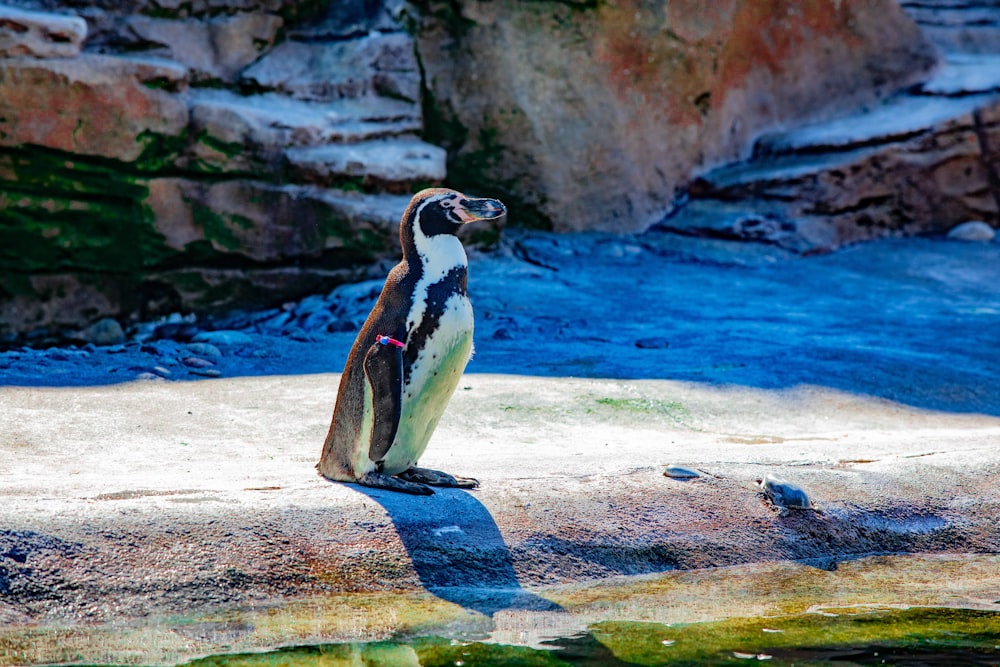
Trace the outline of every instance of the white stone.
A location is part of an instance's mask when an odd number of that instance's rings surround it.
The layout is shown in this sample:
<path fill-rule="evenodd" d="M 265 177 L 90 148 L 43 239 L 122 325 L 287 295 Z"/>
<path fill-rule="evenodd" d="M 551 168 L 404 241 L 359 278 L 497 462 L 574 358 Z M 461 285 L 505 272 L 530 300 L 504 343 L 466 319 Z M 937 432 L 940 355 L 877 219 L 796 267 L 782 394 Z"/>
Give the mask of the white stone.
<path fill-rule="evenodd" d="M 78 56 L 87 34 L 87 23 L 79 16 L 22 10 L 0 4 L 0 57 L 17 56 L 31 56 L 41 58 L 65 58 Z"/>
<path fill-rule="evenodd" d="M 185 65 L 200 78 L 230 80 L 259 57 L 263 49 L 270 47 L 283 23 L 281 17 L 259 13 L 246 13 L 209 20 L 176 20 L 137 15 L 128 17 L 127 28 L 143 40 L 160 46 L 170 58 Z"/>
<path fill-rule="evenodd" d="M 297 176 L 306 181 L 323 185 L 334 184 L 342 177 L 370 179 L 385 183 L 404 183 L 414 181 L 442 181 L 446 174 L 446 153 L 444 149 L 413 138 L 397 138 L 349 144 L 331 144 L 309 148 L 292 149 L 287 152 L 289 162 Z"/>
<path fill-rule="evenodd" d="M 973 242 L 989 242 L 994 240 L 996 233 L 992 227 L 984 222 L 978 221 L 967 221 L 952 228 L 947 234 L 947 238 L 954 240 Z"/>

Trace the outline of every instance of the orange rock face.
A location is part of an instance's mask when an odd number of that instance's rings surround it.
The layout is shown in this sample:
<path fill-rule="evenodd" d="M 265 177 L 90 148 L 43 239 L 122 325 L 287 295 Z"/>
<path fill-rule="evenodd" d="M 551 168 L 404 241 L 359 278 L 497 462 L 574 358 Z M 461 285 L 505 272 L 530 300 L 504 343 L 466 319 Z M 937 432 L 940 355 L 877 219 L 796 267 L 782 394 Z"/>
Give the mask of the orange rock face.
<path fill-rule="evenodd" d="M 56 60 L 37 60 L 30 58 L 9 58 L 0 63 L 0 146 L 32 145 L 84 155 L 110 158 L 131 162 L 139 158 L 150 135 L 179 136 L 188 123 L 188 108 L 183 100 L 156 88 L 165 84 L 182 86 L 186 72 L 178 66 L 87 54 L 74 59 Z"/>
<path fill-rule="evenodd" d="M 514 205 L 511 217 L 535 215 L 561 230 L 604 229 L 638 232 L 660 219 L 692 175 L 721 162 L 747 156 L 755 136 L 788 123 L 811 120 L 878 99 L 924 75 L 936 58 L 914 23 L 892 1 L 824 0 L 724 0 L 720 2 L 613 0 L 593 4 L 527 3 L 468 0 L 459 4 L 460 15 L 443 13 L 435 2 L 424 3 L 417 45 L 438 117 L 429 119 L 434 139 L 448 146 L 454 159 L 450 177 L 471 188 L 502 187 Z"/>

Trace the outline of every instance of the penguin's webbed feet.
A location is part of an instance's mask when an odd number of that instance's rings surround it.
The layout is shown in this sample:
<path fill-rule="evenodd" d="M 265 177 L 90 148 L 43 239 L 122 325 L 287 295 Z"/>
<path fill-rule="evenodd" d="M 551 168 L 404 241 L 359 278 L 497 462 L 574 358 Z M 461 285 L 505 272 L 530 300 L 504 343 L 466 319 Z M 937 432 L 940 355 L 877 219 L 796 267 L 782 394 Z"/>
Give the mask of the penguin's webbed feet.
<path fill-rule="evenodd" d="M 383 489 L 401 492 L 416 495 L 433 495 L 434 491 L 428 486 L 422 483 L 404 480 L 397 477 L 377 472 L 368 472 L 357 479 L 357 483 L 363 486 Z"/>
<path fill-rule="evenodd" d="M 414 467 L 396 475 L 399 479 L 423 485 L 453 488 L 477 488 L 479 485 L 479 481 L 473 478 L 457 477 L 444 472 L 426 468 Z"/>

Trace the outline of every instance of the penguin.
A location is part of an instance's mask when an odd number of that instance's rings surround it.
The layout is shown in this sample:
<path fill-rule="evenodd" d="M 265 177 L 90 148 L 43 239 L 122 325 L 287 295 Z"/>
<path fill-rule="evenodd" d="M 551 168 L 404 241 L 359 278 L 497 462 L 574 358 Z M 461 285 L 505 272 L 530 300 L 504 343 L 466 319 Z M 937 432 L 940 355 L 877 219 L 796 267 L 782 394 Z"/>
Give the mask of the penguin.
<path fill-rule="evenodd" d="M 419 495 L 433 495 L 432 487 L 477 488 L 478 481 L 416 466 L 473 352 L 473 311 L 467 292 L 468 265 L 465 250 L 456 233 L 468 222 L 497 219 L 506 214 L 506 207 L 496 199 L 472 198 L 451 189 L 431 188 L 415 194 L 400 220 L 401 261 L 389 272 L 381 294 L 352 345 L 341 379 L 332 419 L 317 468 L 328 479 Z"/>

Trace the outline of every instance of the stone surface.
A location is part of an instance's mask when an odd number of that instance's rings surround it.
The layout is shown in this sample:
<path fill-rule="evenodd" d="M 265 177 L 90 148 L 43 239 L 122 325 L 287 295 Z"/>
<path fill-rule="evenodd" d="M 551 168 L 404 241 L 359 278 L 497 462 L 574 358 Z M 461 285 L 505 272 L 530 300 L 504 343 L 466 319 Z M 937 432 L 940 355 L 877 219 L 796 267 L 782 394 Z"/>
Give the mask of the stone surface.
<path fill-rule="evenodd" d="M 1000 40 L 1000 7 L 992 0 L 963 0 L 959 2 L 952 0 L 902 0 L 901 4 L 918 23 L 926 35 L 934 42 L 937 47 L 946 52 L 975 54 L 982 53 L 996 53 Z"/>
<path fill-rule="evenodd" d="M 264 90 L 279 91 L 301 99 L 325 101 L 373 94 L 401 99 L 416 103 L 420 100 L 420 76 L 411 38 L 403 32 L 375 33 L 351 40 L 330 42 L 311 42 L 287 41 L 279 45 L 257 63 L 243 72 L 244 84 Z"/>
<path fill-rule="evenodd" d="M 205 21 L 192 19 L 180 20 L 137 15 L 128 17 L 124 31 L 135 38 L 136 43 L 128 45 L 133 49 L 147 46 L 150 53 L 176 61 L 187 67 L 193 80 L 203 82 L 218 80 L 233 82 L 237 74 L 256 60 L 273 45 L 278 31 L 282 28 L 283 22 L 279 16 L 261 13 L 246 13 L 215 18 Z"/>
<path fill-rule="evenodd" d="M 274 175 L 282 168 L 286 148 L 293 147 L 314 147 L 330 144 L 350 144 L 383 137 L 417 132 L 421 127 L 420 110 L 415 105 L 398 100 L 369 96 L 322 103 L 312 103 L 274 94 L 244 96 L 221 90 L 203 90 L 193 94 L 191 103 L 192 129 L 198 141 L 188 149 L 188 159 L 205 169 L 227 172 L 252 172 L 258 175 Z"/>
<path fill-rule="evenodd" d="M 118 345 L 124 343 L 126 339 L 124 331 L 119 323 L 115 320 L 111 318 L 103 318 L 86 328 L 80 331 L 77 335 L 82 342 L 100 346 Z"/>
<path fill-rule="evenodd" d="M 42 58 L 71 58 L 80 55 L 82 44 L 87 34 L 87 23 L 78 16 L 24 10 L 0 4 L 0 57 L 27 56 Z"/>
<path fill-rule="evenodd" d="M 463 1 L 456 6 L 430 0 L 418 3 L 417 44 L 435 117 L 427 119 L 430 140 L 448 147 L 455 181 L 461 187 L 502 188 L 515 218 L 553 224 L 557 230 L 588 229 L 642 230 L 660 219 L 693 172 L 746 156 L 759 132 L 871 102 L 901 86 L 918 81 L 935 59 L 916 26 L 893 2 L 722 2 L 706 10 L 700 3 L 659 3 L 640 0 L 591 4 Z"/>
<path fill-rule="evenodd" d="M 437 185 L 442 183 L 446 175 L 446 154 L 444 149 L 419 140 L 414 137 L 377 140 L 348 144 L 331 144 L 290 150 L 286 153 L 292 174 L 300 181 L 325 186 L 335 186 L 349 180 L 367 188 L 378 187 L 389 191 L 408 192 L 421 185 Z"/>
<path fill-rule="evenodd" d="M 892 234 L 945 233 L 956 224 L 972 219 L 998 221 L 1000 214 L 1000 99 L 995 92 L 981 92 L 977 87 L 968 94 L 955 97 L 904 94 L 869 112 L 761 138 L 754 159 L 707 172 L 690 186 L 691 201 L 664 221 L 662 227 L 689 234 L 763 241 L 801 252 L 826 251 L 845 244 Z M 990 62 L 978 64 L 989 69 Z"/>
<path fill-rule="evenodd" d="M 988 242 L 994 240 L 996 233 L 994 229 L 989 225 L 980 221 L 969 221 L 960 224 L 949 230 L 947 236 L 949 239 L 974 242 Z"/>
<path fill-rule="evenodd" d="M 925 94 L 955 96 L 995 91 L 1000 91 L 1000 41 L 993 52 L 979 55 L 957 54 L 949 54 L 945 61 L 935 75 L 920 85 L 919 90 Z"/>
<path fill-rule="evenodd" d="M 444 180 L 443 151 L 413 139 L 422 129 L 419 77 L 412 40 L 397 24 L 398 3 L 350 3 L 333 8 L 322 3 L 242 0 L 99 2 L 17 0 L 23 7 L 80 12 L 92 29 L 64 40 L 69 51 L 34 55 L 68 55 L 74 58 L 0 57 L 0 240 L 0 345 L 53 343 L 108 316 L 127 324 L 183 309 L 204 313 L 204 309 L 272 305 L 314 291 L 327 291 L 343 279 L 363 277 L 371 262 L 398 252 L 397 222 L 407 202 L 394 196 Z M 24 38 L 36 38 L 45 24 L 59 41 L 60 26 L 85 25 L 76 17 L 11 9 L 9 27 Z M 35 274 L 59 278 L 57 291 Z M 333 142 L 337 149 L 317 150 Z"/>
<path fill-rule="evenodd" d="M 183 100 L 161 89 L 162 86 L 183 87 L 187 75 L 183 67 L 167 62 L 120 57 L 85 54 L 73 59 L 38 60 L 29 58 L 0 58 L 0 147 L 37 146 L 79 155 L 108 158 L 131 163 L 139 159 L 151 144 L 179 137 L 188 124 L 188 109 Z"/>
<path fill-rule="evenodd" d="M 872 602 L 872 580 L 851 596 L 830 582 L 853 569 L 865 553 L 931 554 L 919 567 L 884 560 L 896 578 L 880 588 L 901 605 L 998 600 L 995 471 L 1000 464 L 1000 394 L 994 381 L 1000 364 L 987 339 L 1000 323 L 1000 246 L 921 239 L 883 241 L 806 259 L 768 246 L 642 236 L 522 234 L 511 239 L 510 253 L 471 257 L 469 288 L 477 314 L 477 353 L 421 462 L 481 479 L 481 489 L 417 499 L 326 482 L 313 469 L 332 408 L 338 377 L 355 332 L 323 333 L 313 343 L 247 329 L 251 342 L 213 359 L 219 378 L 198 382 L 182 361 L 194 354 L 186 345 L 166 340 L 87 350 L 1 352 L 0 490 L 5 506 L 0 552 L 9 588 L 0 601 L 4 627 L 0 650 L 25 650 L 42 662 L 138 662 L 136 646 L 181 657 L 140 662 L 175 664 L 207 652 L 349 639 L 365 641 L 432 625 L 455 632 L 533 633 L 574 616 L 539 613 L 578 609 L 573 597 L 552 587 L 587 585 L 595 620 L 665 613 L 664 622 L 693 622 L 714 613 L 774 615 L 787 607 L 762 594 L 814 587 L 791 585 L 790 570 L 812 573 L 825 601 Z M 273 310 L 291 319 L 338 304 L 347 313 L 365 312 L 379 291 L 376 280 Z M 755 482 L 770 472 L 804 486 L 820 511 L 778 513 Z M 648 595 L 655 574 L 681 570 L 651 606 L 598 594 L 590 587 L 623 585 Z M 718 575 L 741 591 L 738 605 L 709 594 Z M 696 480 L 668 479 L 661 473 L 668 462 L 704 471 Z M 633 340 L 669 334 L 667 349 L 638 349 Z M 200 628 L 221 633 L 191 646 L 188 637 Z M 87 660 L 66 654 L 96 649 L 106 652 Z M 940 598 L 929 593 L 930 581 L 947 582 Z M 501 325 L 515 334 L 502 341 L 490 336 Z M 132 382 L 148 373 L 171 380 Z"/>
<path fill-rule="evenodd" d="M 19 270 L 5 273 L 0 284 L 0 338 L 6 346 L 35 331 L 35 342 L 53 342 L 101 318 L 113 317 L 127 323 L 180 311 L 205 313 L 217 309 L 279 303 L 312 292 L 325 292 L 346 279 L 365 277 L 375 259 L 398 256 L 398 218 L 410 197 L 324 191 L 302 186 L 277 186 L 250 180 L 203 181 L 178 178 L 135 179 L 125 184 L 116 183 L 106 172 L 97 172 L 82 182 L 70 181 L 64 186 L 76 193 L 90 188 L 114 188 L 121 199 L 117 204 L 85 208 L 58 200 L 68 194 L 51 191 L 37 195 L 55 203 L 52 216 L 14 234 L 14 226 L 29 218 L 18 209 L 31 203 L 29 195 L 19 193 L 0 195 L 0 201 L 9 202 L 7 224 L 0 223 L 9 241 L 0 259 Z M 66 239 L 89 233 L 89 243 L 71 254 L 63 250 Z M 59 269 L 56 274 L 29 275 L 46 267 Z"/>

